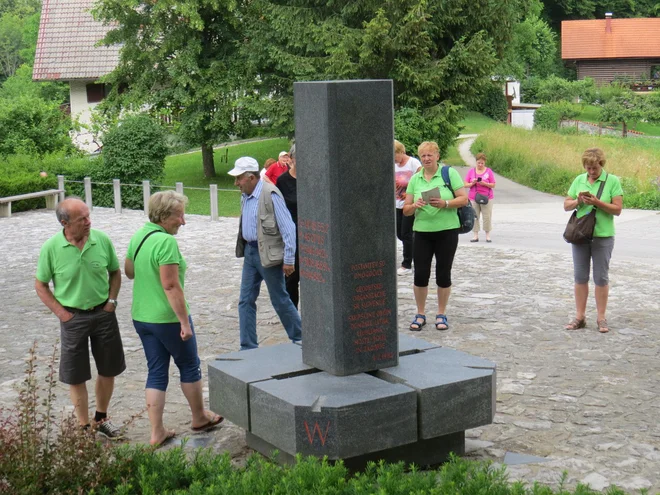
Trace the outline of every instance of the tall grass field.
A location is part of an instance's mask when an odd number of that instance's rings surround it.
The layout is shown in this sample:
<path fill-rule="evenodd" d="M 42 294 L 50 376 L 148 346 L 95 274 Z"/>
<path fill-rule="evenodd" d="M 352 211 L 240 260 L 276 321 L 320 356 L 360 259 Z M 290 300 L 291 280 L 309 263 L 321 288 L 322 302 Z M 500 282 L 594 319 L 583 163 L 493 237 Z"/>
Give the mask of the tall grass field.
<path fill-rule="evenodd" d="M 487 154 L 489 166 L 498 173 L 510 179 L 538 190 L 559 195 L 566 195 L 572 181 L 579 174 L 584 172 L 581 161 L 581 155 L 587 148 L 598 147 L 604 151 L 607 159 L 605 169 L 620 178 L 624 191 L 624 206 L 629 208 L 660 209 L 660 139 L 642 138 L 622 138 L 601 136 L 567 135 L 546 131 L 532 131 L 504 126 L 492 126 L 481 134 L 472 147 L 472 153 L 482 151 Z"/>

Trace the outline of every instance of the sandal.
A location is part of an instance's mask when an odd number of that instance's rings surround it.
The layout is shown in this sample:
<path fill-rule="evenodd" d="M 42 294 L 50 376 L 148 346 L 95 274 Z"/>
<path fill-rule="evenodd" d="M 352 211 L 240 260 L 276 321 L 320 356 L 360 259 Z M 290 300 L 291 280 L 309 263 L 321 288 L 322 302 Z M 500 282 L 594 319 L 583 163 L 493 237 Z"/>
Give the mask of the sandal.
<path fill-rule="evenodd" d="M 574 318 L 573 320 L 566 325 L 564 326 L 565 330 L 574 330 L 581 329 L 586 327 L 586 318 L 578 319 L 579 318 Z"/>
<path fill-rule="evenodd" d="M 448 321 L 446 315 L 442 314 L 437 314 L 436 317 L 436 322 L 435 324 L 436 330 L 443 331 L 448 330 L 449 328 Z M 442 325 L 443 327 L 439 326 Z"/>
<path fill-rule="evenodd" d="M 410 325 L 410 330 L 413 331 L 420 331 L 422 328 L 426 323 L 426 316 L 421 314 L 416 314 L 414 319 L 412 323 Z"/>
<path fill-rule="evenodd" d="M 600 333 L 608 333 L 609 331 L 609 329 L 606 318 L 601 320 L 598 320 L 597 323 L 598 329 Z"/>

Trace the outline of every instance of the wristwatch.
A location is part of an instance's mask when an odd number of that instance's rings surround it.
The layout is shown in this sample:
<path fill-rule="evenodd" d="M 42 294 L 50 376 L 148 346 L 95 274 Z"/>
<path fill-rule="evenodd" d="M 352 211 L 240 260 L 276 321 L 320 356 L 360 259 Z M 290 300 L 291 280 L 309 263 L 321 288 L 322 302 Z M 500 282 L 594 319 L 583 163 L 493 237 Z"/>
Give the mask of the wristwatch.
<path fill-rule="evenodd" d="M 449 201 L 447 200 L 445 200 L 445 208 L 449 208 Z"/>
<path fill-rule="evenodd" d="M 118 301 L 115 299 L 111 299 L 109 298 L 107 302 L 112 303 L 116 308 L 118 305 Z"/>

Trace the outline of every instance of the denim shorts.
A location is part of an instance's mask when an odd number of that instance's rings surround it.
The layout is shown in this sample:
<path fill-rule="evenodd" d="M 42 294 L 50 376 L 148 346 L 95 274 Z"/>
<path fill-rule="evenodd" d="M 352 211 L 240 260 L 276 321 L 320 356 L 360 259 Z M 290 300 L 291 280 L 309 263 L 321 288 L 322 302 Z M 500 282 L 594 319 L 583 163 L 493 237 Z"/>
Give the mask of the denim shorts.
<path fill-rule="evenodd" d="M 188 317 L 193 331 L 193 337 L 186 341 L 182 340 L 180 335 L 181 327 L 180 323 L 149 323 L 133 320 L 134 326 L 142 342 L 148 366 L 148 373 L 146 388 L 166 391 L 169 380 L 169 371 L 170 357 L 173 359 L 180 372 L 180 382 L 185 383 L 193 383 L 199 381 L 202 377 L 196 341 L 196 336 L 191 318 Z"/>

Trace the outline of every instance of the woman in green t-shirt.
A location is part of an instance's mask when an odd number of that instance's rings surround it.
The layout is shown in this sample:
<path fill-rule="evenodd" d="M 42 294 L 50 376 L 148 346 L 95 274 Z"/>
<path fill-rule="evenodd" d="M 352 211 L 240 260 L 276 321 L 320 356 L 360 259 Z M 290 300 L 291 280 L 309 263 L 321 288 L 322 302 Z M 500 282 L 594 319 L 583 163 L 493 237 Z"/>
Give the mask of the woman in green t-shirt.
<path fill-rule="evenodd" d="M 564 201 L 564 211 L 578 210 L 578 218 L 587 214 L 596 207 L 596 221 L 592 243 L 576 245 L 572 243 L 572 250 L 574 270 L 574 289 L 576 309 L 576 316 L 564 328 L 568 330 L 575 330 L 586 327 L 586 308 L 589 290 L 588 286 L 590 266 L 593 263 L 593 275 L 597 313 L 597 326 L 601 333 L 609 332 L 606 316 L 609 288 L 609 264 L 614 244 L 614 217 L 621 214 L 623 202 L 623 191 L 618 177 L 607 173 L 603 168 L 606 161 L 604 152 L 598 148 L 592 148 L 585 151 L 582 156 L 582 163 L 586 173 L 579 175 L 573 182 Z M 603 188 L 599 199 L 597 195 L 602 183 Z"/>
<path fill-rule="evenodd" d="M 468 205 L 468 198 L 462 179 L 456 170 L 449 166 L 449 181 L 454 193 L 445 185 L 439 163 L 440 158 L 438 145 L 434 142 L 424 142 L 418 146 L 418 152 L 423 168 L 409 179 L 402 213 L 407 216 L 415 216 L 414 224 L 413 259 L 415 268 L 413 289 L 417 308 L 417 313 L 409 329 L 418 332 L 426 323 L 425 308 L 429 284 L 431 264 L 434 257 L 436 261 L 437 307 L 435 323 L 436 330 L 447 330 L 449 327 L 446 315 L 446 307 L 451 291 L 451 271 L 458 240 L 460 223 L 457 212 L 457 208 Z M 422 192 L 427 197 L 428 203 L 423 199 Z"/>
<path fill-rule="evenodd" d="M 195 331 L 184 294 L 186 263 L 179 250 L 175 237 L 181 226 L 185 225 L 185 213 L 186 197 L 171 190 L 156 193 L 149 200 L 149 221 L 130 240 L 125 262 L 125 273 L 129 279 L 134 279 L 132 312 L 133 324 L 142 342 L 148 366 L 148 375 L 146 385 L 146 400 L 151 428 L 151 445 L 158 447 L 175 435 L 175 431 L 166 429 L 163 424 L 163 415 L 168 384 L 170 359 L 173 359 L 180 372 L 180 385 L 192 411 L 192 430 L 204 431 L 219 424 L 224 418 L 205 409 L 202 391 L 202 378 Z"/>

